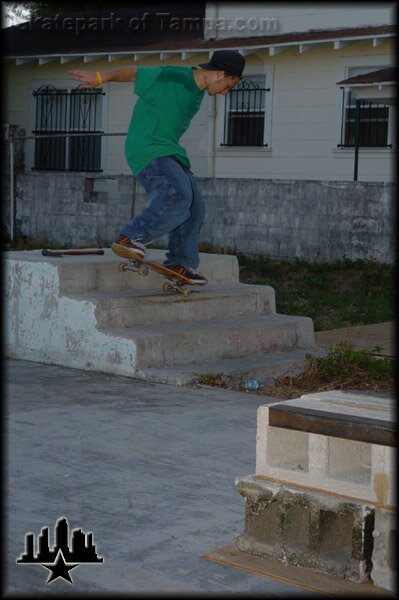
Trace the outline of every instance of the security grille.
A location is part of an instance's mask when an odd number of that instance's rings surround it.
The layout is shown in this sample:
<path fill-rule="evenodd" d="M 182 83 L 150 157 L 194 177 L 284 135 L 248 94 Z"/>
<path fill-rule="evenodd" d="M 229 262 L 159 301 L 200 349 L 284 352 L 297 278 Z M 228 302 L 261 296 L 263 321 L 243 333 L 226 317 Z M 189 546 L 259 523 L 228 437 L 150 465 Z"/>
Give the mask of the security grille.
<path fill-rule="evenodd" d="M 266 92 L 270 92 L 270 88 L 262 87 L 261 83 L 250 79 L 245 79 L 225 96 L 225 116 L 223 142 L 220 146 L 269 146 L 264 142 L 265 128 L 265 120 Z"/>
<path fill-rule="evenodd" d="M 101 171 L 101 131 L 100 127 L 101 119 L 101 101 L 104 94 L 100 89 L 81 90 L 77 89 L 71 91 L 56 88 L 52 85 L 44 85 L 33 92 L 36 102 L 36 114 L 34 134 L 49 136 L 35 139 L 35 147 L 34 170 Z"/>
<path fill-rule="evenodd" d="M 359 145 L 367 147 L 392 147 L 392 144 L 388 144 L 389 106 L 382 103 L 365 100 L 360 100 L 359 137 Z M 352 147 L 355 143 L 356 100 L 356 95 L 350 91 L 343 90 L 342 107 L 341 140 L 337 147 Z"/>

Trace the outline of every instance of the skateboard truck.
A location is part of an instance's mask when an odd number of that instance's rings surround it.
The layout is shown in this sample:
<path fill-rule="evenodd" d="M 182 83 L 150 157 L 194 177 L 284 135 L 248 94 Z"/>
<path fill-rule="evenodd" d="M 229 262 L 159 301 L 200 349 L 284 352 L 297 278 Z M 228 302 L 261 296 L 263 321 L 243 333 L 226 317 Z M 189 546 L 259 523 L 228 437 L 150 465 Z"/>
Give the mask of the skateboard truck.
<path fill-rule="evenodd" d="M 168 292 L 179 293 L 186 299 L 190 296 L 191 290 L 187 288 L 185 283 L 172 275 L 168 275 L 168 269 L 152 261 L 148 261 L 147 265 L 140 261 L 132 259 L 128 259 L 128 262 L 122 262 L 118 264 L 118 270 L 122 272 L 129 270 L 137 273 L 141 276 L 147 276 L 149 272 L 149 268 L 152 268 L 166 279 L 162 286 L 162 291 Z"/>

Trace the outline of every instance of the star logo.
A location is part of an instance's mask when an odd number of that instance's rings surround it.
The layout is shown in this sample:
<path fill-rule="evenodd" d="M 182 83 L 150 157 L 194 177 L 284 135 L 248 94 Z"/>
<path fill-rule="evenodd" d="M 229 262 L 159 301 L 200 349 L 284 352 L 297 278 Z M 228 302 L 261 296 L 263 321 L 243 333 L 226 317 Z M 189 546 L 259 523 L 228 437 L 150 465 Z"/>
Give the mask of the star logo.
<path fill-rule="evenodd" d="M 67 581 L 73 584 L 69 571 L 80 565 L 78 564 L 67 564 L 63 555 L 62 550 L 59 550 L 54 564 L 42 564 L 42 566 L 48 569 L 52 572 L 48 578 L 47 583 L 50 583 L 59 577 L 61 577 Z"/>
<path fill-rule="evenodd" d="M 86 533 L 80 529 L 73 529 L 71 538 L 69 534 L 69 525 L 66 517 L 61 517 L 56 523 L 54 530 L 54 545 L 51 544 L 49 527 L 43 527 L 40 534 L 37 536 L 31 532 L 27 533 L 25 537 L 25 552 L 15 561 L 19 564 L 38 564 L 50 571 L 49 577 L 46 583 L 50 583 L 59 578 L 63 579 L 67 582 L 73 584 L 70 571 L 83 563 L 84 564 L 101 564 L 104 560 L 102 557 L 98 556 L 94 542 L 92 533 Z"/>

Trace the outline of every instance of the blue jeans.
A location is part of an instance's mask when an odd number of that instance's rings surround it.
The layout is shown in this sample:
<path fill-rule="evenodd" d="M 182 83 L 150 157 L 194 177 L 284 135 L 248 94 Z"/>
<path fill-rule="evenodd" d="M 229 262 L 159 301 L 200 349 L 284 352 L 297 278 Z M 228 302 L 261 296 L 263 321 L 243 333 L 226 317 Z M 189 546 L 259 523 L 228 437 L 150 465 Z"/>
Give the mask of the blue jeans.
<path fill-rule="evenodd" d="M 192 172 L 170 156 L 153 159 L 138 175 L 137 179 L 147 193 L 150 203 L 145 209 L 122 229 L 121 233 L 132 239 L 145 244 L 169 233 L 169 249 L 166 255 L 165 265 L 179 265 L 196 269 L 199 263 L 198 245 L 199 237 L 205 214 L 205 204 Z"/>

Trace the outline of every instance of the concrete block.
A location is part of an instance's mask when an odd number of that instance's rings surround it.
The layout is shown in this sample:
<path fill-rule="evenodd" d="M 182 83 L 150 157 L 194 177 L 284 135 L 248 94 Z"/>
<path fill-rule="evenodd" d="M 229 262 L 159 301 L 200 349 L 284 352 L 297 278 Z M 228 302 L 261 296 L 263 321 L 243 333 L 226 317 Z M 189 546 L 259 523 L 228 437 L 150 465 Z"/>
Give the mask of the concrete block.
<path fill-rule="evenodd" d="M 391 511 L 383 509 L 375 509 L 374 532 L 373 530 L 374 546 L 372 556 L 372 580 L 377 587 L 383 588 L 393 592 L 397 591 L 397 515 L 396 511 Z"/>
<path fill-rule="evenodd" d="M 241 551 L 284 563 L 307 568 L 353 582 L 362 583 L 370 579 L 373 539 L 374 507 L 357 501 L 350 501 L 334 496 L 301 490 L 248 476 L 236 479 L 236 488 L 245 499 L 245 519 L 244 532 L 236 538 L 236 547 Z"/>
<path fill-rule="evenodd" d="M 375 439 L 378 435 L 392 438 L 395 426 L 394 403 L 392 398 L 367 394 L 335 391 L 316 394 L 308 394 L 296 399 L 258 407 L 256 450 L 256 475 L 285 483 L 323 491 L 369 502 L 379 507 L 390 508 L 397 505 L 394 462 L 396 457 L 396 448 L 382 445 L 383 439 Z M 271 418 L 277 420 L 278 426 L 271 424 Z M 363 439 L 349 439 L 356 436 Z"/>

